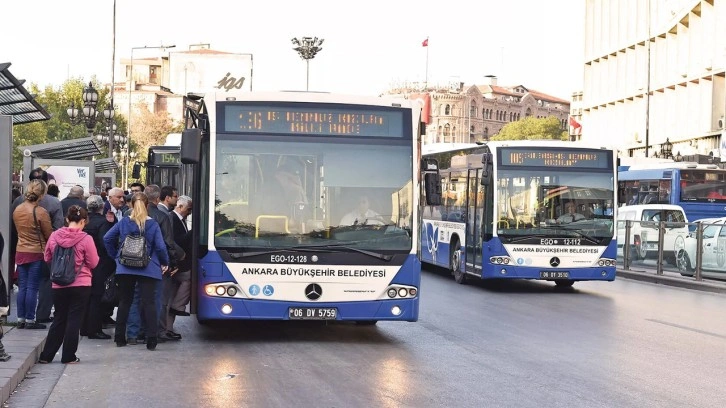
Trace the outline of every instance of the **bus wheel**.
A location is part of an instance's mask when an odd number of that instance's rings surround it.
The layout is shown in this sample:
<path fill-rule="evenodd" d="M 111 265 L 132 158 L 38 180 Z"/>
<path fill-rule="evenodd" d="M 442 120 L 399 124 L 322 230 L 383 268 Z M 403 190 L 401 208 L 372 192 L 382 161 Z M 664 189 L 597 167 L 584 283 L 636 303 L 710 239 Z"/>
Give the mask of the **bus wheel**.
<path fill-rule="evenodd" d="M 355 324 L 361 326 L 373 326 L 377 324 L 377 320 L 357 320 L 359 321 L 355 321 Z"/>
<path fill-rule="evenodd" d="M 455 282 L 462 284 L 466 284 L 466 274 L 461 269 L 460 260 L 461 256 L 461 252 L 458 241 L 454 241 L 452 247 L 450 255 L 450 263 L 451 271 L 454 277 Z"/>
<path fill-rule="evenodd" d="M 570 279 L 566 279 L 564 280 L 555 280 L 556 287 L 566 288 L 567 287 L 571 287 L 574 285 L 575 281 Z"/>

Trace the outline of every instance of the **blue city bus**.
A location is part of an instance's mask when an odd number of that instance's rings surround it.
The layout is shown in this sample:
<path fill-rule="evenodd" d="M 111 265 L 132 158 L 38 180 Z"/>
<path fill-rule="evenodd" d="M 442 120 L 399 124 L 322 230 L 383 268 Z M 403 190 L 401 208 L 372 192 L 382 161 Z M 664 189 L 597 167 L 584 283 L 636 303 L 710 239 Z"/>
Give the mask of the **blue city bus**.
<path fill-rule="evenodd" d="M 193 233 L 193 310 L 200 322 L 238 319 L 351 321 L 366 325 L 382 321 L 417 321 L 419 310 L 420 264 L 417 257 L 418 179 L 420 158 L 421 106 L 405 99 L 345 96 L 326 93 L 279 92 L 259 93 L 190 95 L 187 102 L 186 129 L 182 134 L 181 161 L 194 165 Z"/>
<path fill-rule="evenodd" d="M 479 145 L 426 147 L 422 160 L 423 197 L 420 258 L 422 262 L 449 269 L 457 283 L 465 283 L 470 276 L 485 279 L 529 279 L 553 281 L 558 286 L 572 286 L 576 281 L 595 280 L 611 281 L 615 279 L 616 241 L 614 225 L 616 180 L 616 150 L 604 147 L 587 147 L 568 141 L 494 141 Z M 565 207 L 571 207 L 575 213 L 567 213 Z"/>
<path fill-rule="evenodd" d="M 719 167 L 715 164 L 698 164 L 694 162 L 667 162 L 661 163 L 642 164 L 618 167 L 618 205 L 649 204 L 674 204 L 682 207 L 689 222 L 693 222 L 705 218 L 715 218 L 724 216 L 726 212 L 726 170 Z"/>

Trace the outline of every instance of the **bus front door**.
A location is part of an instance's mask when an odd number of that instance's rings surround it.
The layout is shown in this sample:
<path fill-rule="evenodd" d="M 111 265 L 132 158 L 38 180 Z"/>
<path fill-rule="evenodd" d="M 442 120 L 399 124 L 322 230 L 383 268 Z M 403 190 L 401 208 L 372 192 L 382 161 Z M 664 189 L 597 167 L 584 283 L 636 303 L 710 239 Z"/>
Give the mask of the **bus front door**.
<path fill-rule="evenodd" d="M 483 210 L 482 200 L 483 196 L 483 187 L 480 183 L 481 175 L 481 169 L 470 169 L 468 176 L 468 188 L 466 226 L 466 271 L 481 275 L 482 253 L 482 240 L 480 232 Z"/>

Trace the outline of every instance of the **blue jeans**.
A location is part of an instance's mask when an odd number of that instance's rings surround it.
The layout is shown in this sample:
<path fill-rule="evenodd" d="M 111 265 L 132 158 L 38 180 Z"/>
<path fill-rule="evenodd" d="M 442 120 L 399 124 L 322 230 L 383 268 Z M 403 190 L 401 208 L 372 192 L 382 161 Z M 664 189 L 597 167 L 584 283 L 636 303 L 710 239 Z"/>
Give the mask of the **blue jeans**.
<path fill-rule="evenodd" d="M 126 333 L 127 338 L 137 338 L 142 333 L 147 336 L 145 324 L 141 318 L 141 311 L 139 306 L 141 295 L 138 283 L 135 288 L 132 302 L 128 317 Z M 154 285 L 154 295 L 157 312 L 157 322 L 161 314 L 162 300 L 162 280 L 157 280 Z"/>
<path fill-rule="evenodd" d="M 17 266 L 18 272 L 17 316 L 19 320 L 30 321 L 35 321 L 36 309 L 38 297 L 39 287 L 42 275 L 42 264 L 44 261 L 41 260 Z"/>

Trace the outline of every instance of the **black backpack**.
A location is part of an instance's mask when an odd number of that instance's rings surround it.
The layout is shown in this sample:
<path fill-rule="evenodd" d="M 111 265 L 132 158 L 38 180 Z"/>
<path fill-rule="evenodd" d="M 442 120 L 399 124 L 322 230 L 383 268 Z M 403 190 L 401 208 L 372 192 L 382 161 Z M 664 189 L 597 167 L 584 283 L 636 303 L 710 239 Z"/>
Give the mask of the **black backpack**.
<path fill-rule="evenodd" d="M 76 268 L 74 247 L 65 248 L 58 244 L 57 244 L 53 252 L 53 257 L 50 266 L 50 278 L 52 282 L 58 285 L 65 286 L 69 285 L 75 281 L 77 273 Z"/>

